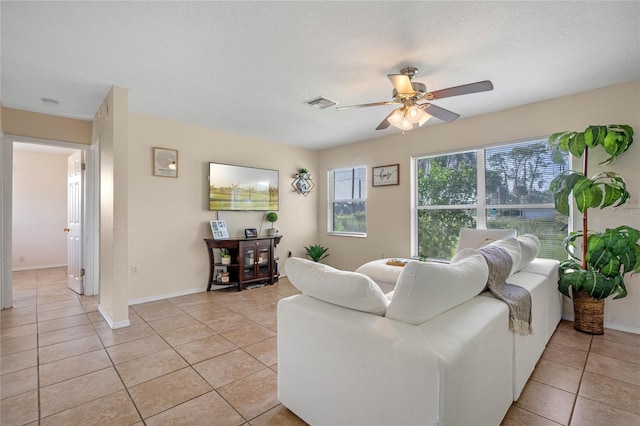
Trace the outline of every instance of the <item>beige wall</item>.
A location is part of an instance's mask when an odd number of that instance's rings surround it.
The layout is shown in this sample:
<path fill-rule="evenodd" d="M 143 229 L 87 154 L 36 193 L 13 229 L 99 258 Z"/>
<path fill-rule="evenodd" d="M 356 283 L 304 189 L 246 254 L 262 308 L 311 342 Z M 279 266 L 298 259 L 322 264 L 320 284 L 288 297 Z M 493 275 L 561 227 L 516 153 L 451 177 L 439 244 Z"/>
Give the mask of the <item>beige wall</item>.
<path fill-rule="evenodd" d="M 442 123 L 407 132 L 404 136 L 396 132 L 387 136 L 327 150 L 320 153 L 318 176 L 320 198 L 318 227 L 320 243 L 330 248 L 331 255 L 326 262 L 341 269 L 352 270 L 370 260 L 382 257 L 407 257 L 411 255 L 411 157 L 415 156 L 544 137 L 561 130 L 582 130 L 590 124 L 606 124 L 617 123 L 630 124 L 636 132 L 640 131 L 640 81 L 628 83 L 475 117 L 462 118 L 452 123 Z M 400 163 L 400 185 L 388 187 L 368 187 L 367 238 L 340 237 L 327 234 L 326 171 L 334 168 L 355 165 L 366 165 L 369 174 L 372 166 L 383 165 Z M 616 213 L 592 212 L 590 227 L 615 226 L 623 222 L 640 229 L 640 178 L 638 164 L 640 156 L 640 142 L 636 142 L 625 155 L 615 163 L 614 169 L 625 177 L 634 200 L 629 208 Z M 640 276 L 628 278 L 630 296 L 623 300 L 607 300 L 606 321 L 640 332 Z M 594 153 L 592 172 L 596 172 L 597 157 Z M 565 312 L 570 315 L 568 303 Z"/>
<path fill-rule="evenodd" d="M 24 151 L 13 151 L 13 171 L 12 260 L 13 270 L 34 269 L 67 265 L 67 245 L 66 234 L 62 231 L 67 225 L 67 156 L 63 155 Z"/>
<path fill-rule="evenodd" d="M 60 117 L 10 108 L 2 107 L 3 123 L 3 132 L 7 134 L 78 143 L 89 145 L 91 144 L 92 130 L 92 122 Z"/>
<path fill-rule="evenodd" d="M 300 167 L 308 168 L 313 176 L 317 175 L 317 152 L 276 143 L 134 113 L 129 113 L 129 248 L 129 300 L 137 301 L 205 289 L 209 271 L 207 250 L 203 238 L 211 238 L 209 220 L 216 219 L 216 212 L 208 211 L 208 162 L 216 162 L 279 170 L 280 186 L 280 202 L 279 219 L 275 226 L 283 236 L 277 250 L 281 266 L 289 251 L 298 256 L 304 255 L 303 246 L 317 242 L 317 202 L 319 192 L 314 190 L 307 198 L 292 191 L 290 176 Z M 231 236 L 243 236 L 244 228 L 261 228 L 264 235 L 269 225 L 261 212 L 225 212 L 218 212 L 218 218 L 226 221 Z M 178 178 L 152 176 L 152 147 L 160 147 L 178 150 Z M 131 266 L 136 266 L 139 273 L 131 276 Z"/>

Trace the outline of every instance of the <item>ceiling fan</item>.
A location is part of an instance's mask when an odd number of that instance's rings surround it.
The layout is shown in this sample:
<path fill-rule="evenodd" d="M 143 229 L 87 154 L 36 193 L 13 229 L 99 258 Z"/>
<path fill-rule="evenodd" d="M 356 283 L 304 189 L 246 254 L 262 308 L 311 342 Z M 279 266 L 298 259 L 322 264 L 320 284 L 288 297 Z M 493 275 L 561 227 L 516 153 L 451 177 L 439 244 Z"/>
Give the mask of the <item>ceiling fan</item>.
<path fill-rule="evenodd" d="M 493 84 L 488 80 L 452 87 L 431 92 L 428 92 L 425 84 L 411 81 L 419 70 L 414 67 L 406 67 L 401 70 L 399 74 L 389 74 L 388 76 L 394 87 L 392 94 L 392 100 L 363 104 L 339 107 L 335 110 L 341 110 L 377 106 L 394 105 L 401 104 L 402 106 L 391 112 L 375 129 L 382 130 L 392 125 L 402 130 L 410 130 L 416 125 L 420 127 L 433 116 L 448 123 L 455 120 L 461 115 L 427 102 L 421 103 L 417 102 L 424 100 L 430 101 L 455 96 L 493 90 Z"/>

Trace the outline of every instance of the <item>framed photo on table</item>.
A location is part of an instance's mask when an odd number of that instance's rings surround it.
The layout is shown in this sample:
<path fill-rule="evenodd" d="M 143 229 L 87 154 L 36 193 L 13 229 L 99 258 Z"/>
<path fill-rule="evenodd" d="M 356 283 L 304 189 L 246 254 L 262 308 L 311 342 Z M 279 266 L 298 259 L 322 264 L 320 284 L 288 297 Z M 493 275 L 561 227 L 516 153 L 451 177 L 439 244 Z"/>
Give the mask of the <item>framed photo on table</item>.
<path fill-rule="evenodd" d="M 378 166 L 372 168 L 372 184 L 374 187 L 381 186 L 399 185 L 399 164 L 391 164 L 393 165 Z"/>
<path fill-rule="evenodd" d="M 152 159 L 153 163 L 153 175 L 156 176 L 178 178 L 178 151 L 170 149 L 154 147 Z"/>
<path fill-rule="evenodd" d="M 244 230 L 245 236 L 245 238 L 257 238 L 258 234 L 257 229 L 255 228 L 247 228 Z"/>
<path fill-rule="evenodd" d="M 213 237 L 215 240 L 224 239 L 228 239 L 229 237 L 228 229 L 227 229 L 225 221 L 221 220 L 211 220 L 210 225 L 212 232 Z"/>

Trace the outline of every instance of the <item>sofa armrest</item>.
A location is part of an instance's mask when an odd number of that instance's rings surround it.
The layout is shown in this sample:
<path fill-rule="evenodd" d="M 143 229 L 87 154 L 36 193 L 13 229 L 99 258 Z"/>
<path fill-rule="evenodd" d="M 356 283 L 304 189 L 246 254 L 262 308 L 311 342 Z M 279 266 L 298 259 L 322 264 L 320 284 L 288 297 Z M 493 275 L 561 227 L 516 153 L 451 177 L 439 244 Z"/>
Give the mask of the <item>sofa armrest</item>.
<path fill-rule="evenodd" d="M 310 424 L 437 424 L 439 420 L 439 360 L 430 344 L 415 326 L 330 304 L 305 295 L 295 295 L 278 302 L 278 398 L 283 404 Z"/>

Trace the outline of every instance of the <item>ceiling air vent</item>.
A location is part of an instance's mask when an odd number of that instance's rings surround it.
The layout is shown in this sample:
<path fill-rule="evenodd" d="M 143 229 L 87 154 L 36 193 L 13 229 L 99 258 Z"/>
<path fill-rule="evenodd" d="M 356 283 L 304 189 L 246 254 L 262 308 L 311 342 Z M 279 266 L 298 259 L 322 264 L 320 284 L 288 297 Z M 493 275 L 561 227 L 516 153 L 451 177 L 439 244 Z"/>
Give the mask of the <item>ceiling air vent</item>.
<path fill-rule="evenodd" d="M 324 109 L 333 106 L 337 104 L 337 102 L 331 100 L 323 97 L 319 96 L 312 99 L 306 101 L 304 102 L 312 106 L 320 109 Z"/>

